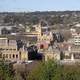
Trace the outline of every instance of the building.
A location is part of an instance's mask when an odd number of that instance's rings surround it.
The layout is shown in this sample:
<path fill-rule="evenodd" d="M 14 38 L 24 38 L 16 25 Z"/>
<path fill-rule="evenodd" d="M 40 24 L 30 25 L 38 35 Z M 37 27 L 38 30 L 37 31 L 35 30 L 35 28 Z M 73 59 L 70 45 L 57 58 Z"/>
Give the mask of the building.
<path fill-rule="evenodd" d="M 76 46 L 72 47 L 69 47 L 69 50 L 65 51 L 64 56 L 64 60 L 69 61 L 79 61 L 80 59 L 80 47 Z"/>
<path fill-rule="evenodd" d="M 59 51 L 55 52 L 54 50 L 51 54 L 49 51 L 45 51 L 44 57 L 45 61 L 51 60 L 55 60 L 59 61 L 60 59 L 60 52 Z"/>
<path fill-rule="evenodd" d="M 6 60 L 13 61 L 24 60 L 28 60 L 28 53 L 25 49 L 24 51 L 24 46 L 18 50 L 18 48 L 17 50 L 18 46 L 17 43 L 15 39 L 9 39 L 5 37 L 4 38 L 0 38 L 0 59 L 4 58 Z"/>
<path fill-rule="evenodd" d="M 80 33 L 74 33 L 73 35 L 72 33 L 73 43 L 75 45 L 80 45 Z"/>
<path fill-rule="evenodd" d="M 53 39 L 52 31 L 51 33 L 50 30 L 50 26 L 49 28 L 48 24 L 44 26 L 41 25 L 41 21 L 37 27 L 36 26 L 36 30 L 38 33 L 37 39 L 38 38 L 37 42 L 39 49 L 42 48 L 40 49 L 44 48 L 48 48 L 50 43 Z"/>
<path fill-rule="evenodd" d="M 60 60 L 60 51 L 58 49 L 54 49 L 50 46 L 47 50 L 44 51 L 44 60 L 47 61 L 51 59 L 52 60 L 58 60 L 56 61 Z"/>
<path fill-rule="evenodd" d="M 79 61 L 80 59 L 80 46 L 79 45 L 75 45 L 71 43 L 65 42 L 61 44 L 61 47 L 60 47 L 63 54 L 60 54 L 64 57 L 63 58 L 62 60 L 67 61 Z"/>

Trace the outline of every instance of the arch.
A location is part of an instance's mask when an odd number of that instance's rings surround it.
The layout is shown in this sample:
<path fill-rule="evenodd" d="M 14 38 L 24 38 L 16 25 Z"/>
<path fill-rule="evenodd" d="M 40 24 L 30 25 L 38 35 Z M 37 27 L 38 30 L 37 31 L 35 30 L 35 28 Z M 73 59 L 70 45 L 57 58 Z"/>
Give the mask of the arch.
<path fill-rule="evenodd" d="M 15 55 L 13 53 L 13 58 L 15 58 Z"/>
<path fill-rule="evenodd" d="M 44 47 L 44 45 L 42 43 L 40 46 L 40 49 L 43 49 Z"/>

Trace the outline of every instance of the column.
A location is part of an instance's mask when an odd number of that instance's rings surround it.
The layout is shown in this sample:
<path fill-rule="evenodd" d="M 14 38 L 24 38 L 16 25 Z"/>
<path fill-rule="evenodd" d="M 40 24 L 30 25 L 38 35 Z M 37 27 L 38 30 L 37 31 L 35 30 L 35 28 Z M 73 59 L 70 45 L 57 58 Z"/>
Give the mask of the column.
<path fill-rule="evenodd" d="M 71 60 L 74 60 L 74 54 L 71 54 Z"/>

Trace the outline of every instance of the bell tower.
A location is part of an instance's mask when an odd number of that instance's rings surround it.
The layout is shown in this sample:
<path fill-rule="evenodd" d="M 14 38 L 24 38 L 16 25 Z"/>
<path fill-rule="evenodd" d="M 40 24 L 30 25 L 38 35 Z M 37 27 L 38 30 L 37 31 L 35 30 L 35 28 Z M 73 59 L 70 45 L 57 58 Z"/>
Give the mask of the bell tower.
<path fill-rule="evenodd" d="M 42 35 L 41 24 L 40 22 L 36 28 L 36 30 L 38 34 L 38 36 L 41 36 Z"/>

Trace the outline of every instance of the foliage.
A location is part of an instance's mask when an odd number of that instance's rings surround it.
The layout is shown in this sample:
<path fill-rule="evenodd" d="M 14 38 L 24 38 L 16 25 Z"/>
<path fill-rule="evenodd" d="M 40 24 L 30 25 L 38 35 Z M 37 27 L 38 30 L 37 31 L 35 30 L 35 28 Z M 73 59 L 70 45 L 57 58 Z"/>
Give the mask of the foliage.
<path fill-rule="evenodd" d="M 27 78 L 27 80 L 80 80 L 80 75 L 79 77 L 80 73 L 80 66 L 78 65 L 70 66 L 72 65 L 67 66 L 66 64 L 66 66 L 57 64 L 53 61 L 47 61 L 49 62 L 44 62 L 46 63 L 42 62 L 37 66 L 39 67 L 37 67 L 30 72 Z"/>
<path fill-rule="evenodd" d="M 29 74 L 29 76 L 28 76 L 28 80 L 52 80 L 53 77 L 55 76 L 54 74 L 56 74 L 56 67 L 58 67 L 56 63 L 54 63 L 54 61 L 43 62 L 39 63 L 38 67 L 33 70 L 33 71 L 31 71 L 31 73 Z M 55 73 L 53 74 L 53 73 Z"/>
<path fill-rule="evenodd" d="M 46 62 L 43 61 L 39 62 L 35 68 L 34 68 L 29 72 L 28 73 L 26 69 L 24 72 L 16 71 L 15 77 L 14 75 L 13 77 L 14 73 L 12 72 L 14 72 L 12 66 L 12 65 L 5 64 L 5 62 L 3 61 L 0 62 L 0 80 L 80 80 L 80 65 L 75 64 L 77 65 L 60 65 L 53 61 L 54 60 L 50 60 Z"/>
<path fill-rule="evenodd" d="M 13 68 L 11 64 L 7 64 L 3 61 L 1 61 L 0 64 L 0 80 L 14 80 L 14 77 L 13 79 L 14 76 L 13 77 L 14 74 Z"/>
<path fill-rule="evenodd" d="M 80 11 L 56 11 L 58 12 L 54 11 L 46 12 L 48 11 L 44 12 L 37 12 L 23 13 L 1 13 L 0 16 L 2 17 L 0 17 L 3 21 L 5 25 L 5 23 L 12 24 L 26 24 L 26 22 L 32 24 L 38 24 L 39 20 L 42 19 L 46 20 L 49 24 L 50 25 L 59 24 L 57 23 L 62 24 L 70 24 L 74 22 L 79 22 L 80 20 L 80 19 L 79 15 Z M 75 17 L 75 13 L 77 16 L 78 17 Z"/>

